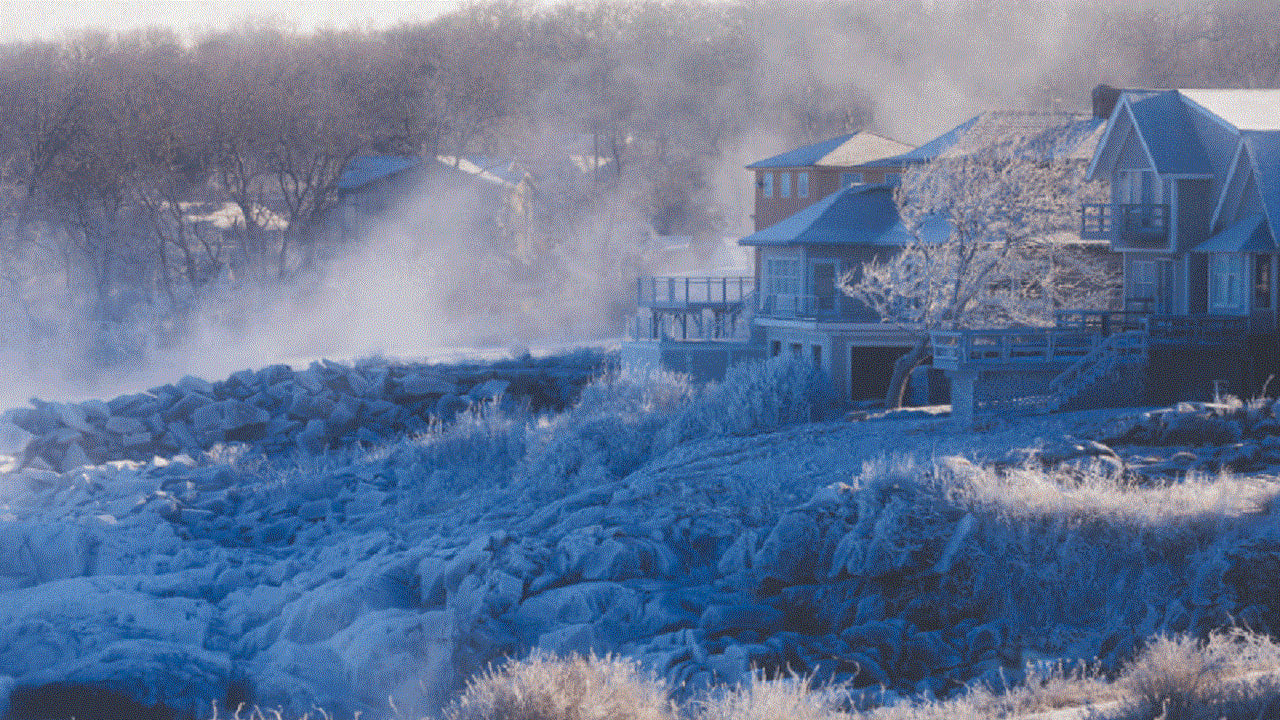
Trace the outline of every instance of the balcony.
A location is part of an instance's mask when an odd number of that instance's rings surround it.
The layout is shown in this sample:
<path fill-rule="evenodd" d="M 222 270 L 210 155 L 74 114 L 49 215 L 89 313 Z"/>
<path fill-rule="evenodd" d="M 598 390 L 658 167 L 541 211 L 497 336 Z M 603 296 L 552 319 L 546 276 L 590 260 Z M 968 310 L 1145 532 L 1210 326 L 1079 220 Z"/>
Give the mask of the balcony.
<path fill-rule="evenodd" d="M 1161 249 L 1168 246 L 1170 219 L 1170 206 L 1166 204 L 1109 204 L 1087 203 L 1081 205 L 1081 238 L 1085 240 L 1109 240 L 1115 249 Z"/>
<path fill-rule="evenodd" d="M 741 306 L 754 292 L 754 277 L 692 277 L 680 276 L 658 277 L 637 277 L 637 303 L 638 307 L 662 310 L 731 310 Z"/>

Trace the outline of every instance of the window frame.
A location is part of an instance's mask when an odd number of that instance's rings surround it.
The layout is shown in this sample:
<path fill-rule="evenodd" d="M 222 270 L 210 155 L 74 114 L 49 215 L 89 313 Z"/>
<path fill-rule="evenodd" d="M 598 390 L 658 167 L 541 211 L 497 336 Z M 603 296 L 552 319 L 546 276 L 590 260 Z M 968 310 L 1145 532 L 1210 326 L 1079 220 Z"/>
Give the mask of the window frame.
<path fill-rule="evenodd" d="M 1245 281 L 1246 263 L 1244 253 L 1211 253 L 1209 260 L 1209 294 L 1208 305 L 1210 310 L 1239 313 L 1246 309 Z"/>

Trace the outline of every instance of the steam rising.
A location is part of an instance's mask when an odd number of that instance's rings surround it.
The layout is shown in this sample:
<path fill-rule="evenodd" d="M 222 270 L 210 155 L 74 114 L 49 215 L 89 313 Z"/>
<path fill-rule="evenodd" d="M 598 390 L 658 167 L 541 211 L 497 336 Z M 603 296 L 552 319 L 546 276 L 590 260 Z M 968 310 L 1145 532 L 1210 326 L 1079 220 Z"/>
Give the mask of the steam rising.
<path fill-rule="evenodd" d="M 1115 13 L 1147 10 L 1094 9 L 1083 3 L 1006 4 L 829 2 L 823 3 L 644 5 L 467 6 L 434 21 L 428 30 L 457 41 L 460 66 L 502 87 L 506 104 L 455 140 L 462 151 L 514 159 L 531 170 L 531 219 L 527 234 L 498 245 L 474 229 L 489 200 L 452 189 L 426 186 L 355 241 L 335 248 L 307 271 L 278 282 L 228 278 L 201 303 L 186 328 L 165 330 L 162 310 L 137 301 L 119 323 L 100 324 L 90 303 L 54 284 L 33 293 L 26 309 L 6 296 L 3 311 L 10 327 L 46 326 L 43 338 L 11 332 L 4 352 L 6 379 L 1 405 L 29 396 L 103 395 L 191 374 L 217 376 L 240 368 L 326 356 L 427 355 L 444 346 L 506 347 L 617 338 L 636 274 L 705 269 L 721 239 L 742 236 L 751 225 L 752 191 L 745 164 L 800 145 L 863 128 L 918 145 L 985 109 L 1002 108 L 1083 110 L 1095 82 L 1140 83 L 1145 79 Z M 57 258 L 43 255 L 5 265 L 11 291 L 37 277 L 36 268 Z M 489 86 L 446 94 L 444 110 Z M 656 232 L 684 236 L 689 249 L 674 253 L 664 249 L 680 241 L 654 237 Z M 373 51 L 382 35 L 355 34 L 350 38 Z M 529 69 L 523 58 L 536 51 L 540 67 Z M 71 289 L 80 278 L 62 278 Z"/>

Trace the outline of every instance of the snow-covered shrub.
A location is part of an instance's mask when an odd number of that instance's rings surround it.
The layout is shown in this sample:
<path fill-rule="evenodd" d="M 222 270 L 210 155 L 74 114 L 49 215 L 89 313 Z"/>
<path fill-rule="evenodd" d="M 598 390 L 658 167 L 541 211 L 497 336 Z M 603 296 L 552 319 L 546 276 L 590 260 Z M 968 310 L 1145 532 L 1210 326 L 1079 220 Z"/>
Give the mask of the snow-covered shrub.
<path fill-rule="evenodd" d="M 458 415 L 455 422 L 447 424 L 434 423 L 427 433 L 395 447 L 391 452 L 391 459 L 401 477 L 411 479 L 410 485 L 417 485 L 440 490 L 455 491 L 487 484 L 504 484 L 509 482 L 512 470 L 525 454 L 530 418 L 524 413 L 504 410 L 496 400 L 475 404 L 467 411 Z"/>
<path fill-rule="evenodd" d="M 782 355 L 767 360 L 740 363 L 729 368 L 723 382 L 711 384 L 664 428 L 664 442 L 669 445 L 704 437 L 738 436 L 773 430 L 786 425 L 816 421 L 824 418 L 835 405 L 828 378 L 820 369 L 803 359 L 787 355 Z"/>
<path fill-rule="evenodd" d="M 697 704 L 696 720 L 844 720 L 852 717 L 848 711 L 850 700 L 848 690 L 840 686 L 815 687 L 809 678 L 791 676 L 769 679 L 757 670 L 749 683 L 722 691 Z"/>
<path fill-rule="evenodd" d="M 584 388 L 578 403 L 569 412 L 545 419 L 529 430 L 529 451 L 517 471 L 531 497 L 541 500 L 562 495 L 582 486 L 621 477 L 637 468 L 651 457 L 656 433 L 672 414 L 687 406 L 695 391 L 687 376 L 665 372 L 607 373 Z"/>
<path fill-rule="evenodd" d="M 587 657 L 576 655 L 561 658 L 536 652 L 526 659 L 491 668 L 469 680 L 461 696 L 443 712 L 445 720 L 674 720 L 675 713 L 663 683 L 643 671 L 637 662 L 616 657 Z"/>
<path fill-rule="evenodd" d="M 1274 717 L 1274 711 L 1280 709 L 1280 645 L 1266 636 L 1239 631 L 1214 632 L 1204 641 L 1185 636 L 1154 638 L 1139 657 L 1126 669 L 1119 682 L 1132 693 L 1123 716 L 1127 720 L 1162 718 L 1166 720 L 1197 720 L 1201 718 L 1238 718 Z"/>

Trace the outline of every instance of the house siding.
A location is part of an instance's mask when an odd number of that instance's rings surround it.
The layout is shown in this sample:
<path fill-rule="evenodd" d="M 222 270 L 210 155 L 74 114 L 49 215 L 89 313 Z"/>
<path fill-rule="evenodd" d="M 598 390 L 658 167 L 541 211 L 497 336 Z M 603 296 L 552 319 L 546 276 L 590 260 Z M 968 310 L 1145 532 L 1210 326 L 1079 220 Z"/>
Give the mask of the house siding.
<path fill-rule="evenodd" d="M 847 172 L 863 172 L 865 184 L 883 183 L 888 174 L 902 172 L 900 167 L 865 167 L 861 166 L 819 167 L 807 167 L 755 169 L 754 198 L 754 230 L 758 231 L 771 226 L 841 189 L 840 182 L 841 174 Z M 797 196 L 796 173 L 809 173 L 809 195 L 805 199 Z M 783 172 L 790 175 L 790 198 L 780 198 L 780 177 Z M 765 197 L 763 176 L 772 173 L 772 197 Z"/>

